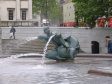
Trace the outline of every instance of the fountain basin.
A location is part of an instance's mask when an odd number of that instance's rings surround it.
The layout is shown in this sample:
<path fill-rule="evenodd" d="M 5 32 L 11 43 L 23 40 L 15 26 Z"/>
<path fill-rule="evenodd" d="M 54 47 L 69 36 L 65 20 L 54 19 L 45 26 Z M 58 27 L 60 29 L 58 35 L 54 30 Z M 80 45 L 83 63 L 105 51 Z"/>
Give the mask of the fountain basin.
<path fill-rule="evenodd" d="M 95 68 L 101 67 L 105 67 L 109 66 L 110 67 L 112 63 L 111 59 L 105 58 L 107 59 L 101 58 L 75 58 L 77 59 L 73 61 L 75 62 L 62 62 L 60 63 L 53 60 L 46 59 L 45 64 L 43 67 L 41 64 L 41 58 L 20 58 L 12 60 L 11 59 L 1 63 L 0 64 L 0 84 L 38 84 L 36 83 L 41 84 L 111 84 L 112 82 L 111 77 L 107 77 L 95 75 L 92 75 L 88 74 L 88 70 L 97 69 Z M 3 59 L 0 59 L 0 63 L 1 62 Z"/>

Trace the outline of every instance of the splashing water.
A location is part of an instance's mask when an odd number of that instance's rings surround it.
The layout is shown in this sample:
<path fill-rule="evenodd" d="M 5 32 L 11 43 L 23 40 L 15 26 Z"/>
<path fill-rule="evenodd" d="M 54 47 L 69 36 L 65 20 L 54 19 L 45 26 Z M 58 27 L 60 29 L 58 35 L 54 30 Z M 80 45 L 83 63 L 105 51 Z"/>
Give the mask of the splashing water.
<path fill-rule="evenodd" d="M 0 60 L 0 63 L 4 63 L 15 60 L 16 59 L 23 56 L 25 57 L 26 55 L 26 57 L 29 56 L 43 56 L 43 54 L 35 53 L 26 53 L 28 54 L 23 54 L 11 55 L 10 57 L 4 58 Z"/>
<path fill-rule="evenodd" d="M 29 53 L 25 54 L 21 54 L 17 55 L 13 55 L 9 58 L 15 59 L 23 56 L 25 57 L 26 56 L 43 56 L 43 54 L 35 53 Z"/>
<path fill-rule="evenodd" d="M 50 42 L 55 35 L 52 35 L 49 39 L 44 48 L 43 54 L 36 53 L 32 53 L 22 54 L 12 55 L 9 57 L 5 58 L 1 60 L 0 59 L 0 63 L 4 63 L 15 60 L 16 59 L 23 56 L 42 56 L 42 61 L 41 62 L 42 66 L 40 67 L 46 66 L 44 65 L 45 63 L 45 57 L 47 50 L 47 48 Z M 30 40 L 38 39 L 36 37 L 31 39 Z M 29 40 L 28 39 L 28 41 L 29 41 Z"/>
<path fill-rule="evenodd" d="M 49 39 L 45 46 L 43 53 L 44 53 L 42 59 L 42 64 L 46 63 L 45 62 L 45 57 L 47 50 L 49 44 L 52 39 L 55 35 L 52 35 Z"/>

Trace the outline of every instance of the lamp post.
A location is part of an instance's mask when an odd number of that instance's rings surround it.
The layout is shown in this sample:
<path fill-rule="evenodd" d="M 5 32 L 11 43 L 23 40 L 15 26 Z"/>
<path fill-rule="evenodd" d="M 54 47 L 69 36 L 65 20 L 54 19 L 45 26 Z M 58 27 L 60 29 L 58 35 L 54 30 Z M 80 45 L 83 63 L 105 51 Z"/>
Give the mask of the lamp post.
<path fill-rule="evenodd" d="M 46 15 L 45 19 L 46 17 L 46 22 L 45 26 L 48 26 L 48 9 L 47 11 L 48 7 L 47 8 L 48 5 L 48 1 L 46 0 Z"/>
<path fill-rule="evenodd" d="M 75 11 L 76 9 L 75 13 L 76 21 L 75 19 L 76 22 L 76 26 L 75 24 L 76 28 L 79 24 L 78 19 L 78 9 L 75 5 Z"/>
<path fill-rule="evenodd" d="M 47 16 L 47 0 L 46 1 L 46 21 L 48 17 Z"/>

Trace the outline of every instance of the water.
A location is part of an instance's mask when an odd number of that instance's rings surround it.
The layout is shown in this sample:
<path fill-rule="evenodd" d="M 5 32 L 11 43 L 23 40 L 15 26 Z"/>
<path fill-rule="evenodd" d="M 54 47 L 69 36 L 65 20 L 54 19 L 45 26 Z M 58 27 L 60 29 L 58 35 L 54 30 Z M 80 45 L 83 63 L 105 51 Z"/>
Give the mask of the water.
<path fill-rule="evenodd" d="M 22 56 L 42 56 L 42 63 L 41 61 L 42 65 L 42 66 L 46 66 L 44 65 L 45 61 L 45 57 L 47 50 L 49 44 L 52 39 L 55 35 L 55 34 L 51 36 L 45 46 L 43 52 L 43 54 L 35 53 L 29 53 L 25 54 L 13 55 L 9 58 L 11 59 L 15 59 Z M 34 40 L 39 38 L 36 37 L 30 37 L 25 40 L 29 41 Z"/>
<path fill-rule="evenodd" d="M 52 35 L 49 39 L 45 46 L 43 53 L 43 54 L 36 53 L 32 53 L 22 54 L 13 55 L 7 58 L 2 59 L 0 62 L 0 63 L 4 63 L 5 62 L 14 60 L 20 57 L 24 56 L 28 57 L 26 56 L 42 56 L 42 62 L 40 63 L 42 63 L 41 67 L 46 66 L 44 65 L 45 61 L 45 57 L 47 50 L 47 48 L 50 42 L 55 35 Z M 29 41 L 37 39 L 37 37 L 30 37 L 25 39 L 27 40 L 28 41 Z"/>
<path fill-rule="evenodd" d="M 49 44 L 52 39 L 55 35 L 52 35 L 49 39 L 45 46 L 43 53 L 44 53 L 42 59 L 42 64 L 46 63 L 45 62 L 45 57 L 47 50 Z"/>
<path fill-rule="evenodd" d="M 108 61 L 111 59 L 102 59 L 96 58 L 98 59 L 92 58 L 76 58 L 74 62 L 69 62 L 57 63 L 56 61 L 50 60 L 46 60 L 46 70 L 44 67 L 40 66 L 41 62 L 41 58 L 21 58 L 8 62 L 10 63 L 5 62 L 7 63 L 0 64 L 0 84 L 112 84 L 112 78 L 110 77 L 99 76 L 95 75 L 91 75 L 87 74 L 88 70 L 92 69 L 110 67 L 105 69 L 112 69 L 112 66 L 108 65 L 111 64 L 112 62 L 112 61 Z"/>
<path fill-rule="evenodd" d="M 101 76 L 91 75 L 87 74 L 88 70 L 93 69 L 102 69 L 110 71 L 112 70 L 112 61 L 110 58 L 108 59 L 101 58 L 103 59 L 95 58 L 75 58 L 75 61 L 71 63 L 72 62 L 68 62 L 58 63 L 56 61 L 52 60 L 48 60 L 48 58 L 45 62 L 45 55 L 47 50 L 47 46 L 48 46 L 50 41 L 53 37 L 52 35 L 48 41 L 44 49 L 44 54 L 32 53 L 23 54 L 17 55 L 13 55 L 10 57 L 2 59 L 0 59 L 0 84 L 112 84 L 112 79 L 111 77 L 107 77 Z M 18 58 L 22 56 L 43 56 L 41 60 L 41 58 Z M 43 66 L 42 63 L 44 64 L 45 63 L 47 65 Z"/>
<path fill-rule="evenodd" d="M 35 53 L 26 53 L 28 54 L 23 54 L 11 55 L 10 57 L 4 58 L 0 60 L 0 63 L 6 63 L 6 62 L 15 60 L 19 58 L 20 57 L 21 57 L 25 56 L 23 57 L 27 56 L 25 57 L 30 56 L 43 56 L 43 54 Z"/>
<path fill-rule="evenodd" d="M 3 65 L 4 63 L 7 68 L 8 66 L 7 65 L 11 63 L 9 62 L 16 60 L 20 57 L 25 56 L 23 57 L 28 56 L 42 56 L 41 64 L 35 66 L 30 69 L 42 70 L 46 70 L 45 60 L 45 56 L 47 51 L 47 48 L 50 42 L 55 35 L 52 35 L 49 39 L 45 46 L 43 53 L 44 54 L 35 53 L 31 53 L 23 54 L 13 55 L 7 58 L 2 59 L 0 60 L 0 64 L 2 64 Z M 37 39 L 38 38 L 34 37 L 32 38 L 28 38 L 27 41 L 29 41 Z M 3 66 L 2 65 L 2 67 L 3 67 Z M 48 70 L 48 67 L 47 68 Z M 14 69 L 15 69 L 15 68 L 14 67 Z M 19 70 L 19 69 L 18 68 L 18 70 Z"/>

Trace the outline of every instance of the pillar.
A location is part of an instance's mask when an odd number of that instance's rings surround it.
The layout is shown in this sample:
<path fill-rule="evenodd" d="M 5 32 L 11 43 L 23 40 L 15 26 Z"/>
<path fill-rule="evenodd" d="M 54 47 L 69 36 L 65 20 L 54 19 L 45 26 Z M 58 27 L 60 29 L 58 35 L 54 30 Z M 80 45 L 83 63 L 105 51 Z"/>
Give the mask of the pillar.
<path fill-rule="evenodd" d="M 29 0 L 28 5 L 28 9 L 29 7 L 28 12 L 28 20 L 32 20 L 32 0 Z"/>
<path fill-rule="evenodd" d="M 0 54 L 2 54 L 2 29 L 0 27 Z M 1 56 L 0 55 L 0 57 L 1 57 Z"/>
<path fill-rule="evenodd" d="M 20 0 L 16 0 L 16 20 L 20 20 Z"/>

